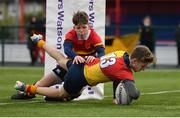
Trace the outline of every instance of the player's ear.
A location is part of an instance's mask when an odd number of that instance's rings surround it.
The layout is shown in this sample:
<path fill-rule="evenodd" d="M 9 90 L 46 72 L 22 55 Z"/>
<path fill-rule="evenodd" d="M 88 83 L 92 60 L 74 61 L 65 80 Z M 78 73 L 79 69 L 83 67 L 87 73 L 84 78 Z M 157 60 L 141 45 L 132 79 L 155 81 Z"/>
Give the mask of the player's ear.
<path fill-rule="evenodd" d="M 136 58 L 132 58 L 134 59 L 131 59 L 131 63 L 133 63 L 133 64 L 138 62 Z"/>

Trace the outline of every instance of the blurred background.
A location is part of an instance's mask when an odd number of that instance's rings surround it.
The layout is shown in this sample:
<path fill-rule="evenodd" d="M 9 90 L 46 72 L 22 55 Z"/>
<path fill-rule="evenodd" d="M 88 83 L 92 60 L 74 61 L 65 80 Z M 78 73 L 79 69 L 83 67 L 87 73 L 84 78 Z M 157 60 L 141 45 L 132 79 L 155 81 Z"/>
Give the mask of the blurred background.
<path fill-rule="evenodd" d="M 180 18 L 180 0 L 106 0 L 106 41 L 105 39 L 106 51 L 107 53 L 118 49 L 124 49 L 131 52 L 133 46 L 140 44 L 146 44 L 153 48 L 152 49 L 157 58 L 157 64 L 153 67 L 157 68 L 161 67 L 166 68 L 173 67 L 171 68 L 179 67 L 178 60 L 178 44 L 176 35 Z M 40 33 L 45 36 L 46 10 L 46 0 L 0 0 L 0 66 L 39 66 L 44 65 L 44 54 L 43 50 L 39 49 L 32 44 L 29 39 L 29 36 L 34 33 Z M 150 20 L 145 20 L 147 18 Z"/>

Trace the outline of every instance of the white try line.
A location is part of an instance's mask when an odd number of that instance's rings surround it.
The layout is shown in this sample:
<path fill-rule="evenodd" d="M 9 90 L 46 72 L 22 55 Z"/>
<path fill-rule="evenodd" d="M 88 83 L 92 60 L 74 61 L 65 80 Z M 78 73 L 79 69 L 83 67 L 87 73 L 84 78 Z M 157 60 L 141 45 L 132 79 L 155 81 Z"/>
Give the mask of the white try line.
<path fill-rule="evenodd" d="M 172 93 L 180 92 L 180 90 L 174 90 L 170 91 L 163 91 L 155 92 L 143 93 L 140 95 L 155 95 L 159 94 Z"/>
<path fill-rule="evenodd" d="M 18 103 L 19 104 L 24 103 L 22 104 L 27 103 L 34 103 L 43 102 L 41 101 L 24 101 L 22 102 L 14 102 L 4 103 L 0 103 L 0 106 L 4 105 L 17 104 Z"/>
<path fill-rule="evenodd" d="M 163 91 L 153 92 L 145 93 L 141 93 L 141 95 L 155 95 L 169 93 L 173 93 L 180 92 L 180 90 L 173 90 L 171 91 Z M 107 97 L 113 97 L 111 96 L 104 96 Z"/>
<path fill-rule="evenodd" d="M 140 95 L 155 95 L 169 93 L 175 93 L 180 92 L 180 90 L 174 90 L 170 91 L 163 91 L 155 92 L 143 93 Z M 4 103 L 0 103 L 0 106 L 14 104 L 18 104 L 16 103 L 20 104 L 23 103 L 21 104 L 27 103 L 25 104 L 32 103 L 39 103 L 44 101 L 22 101 L 24 102 L 14 102 Z M 103 96 L 106 97 L 113 97 L 111 96 Z M 41 99 L 43 100 L 43 98 Z"/>

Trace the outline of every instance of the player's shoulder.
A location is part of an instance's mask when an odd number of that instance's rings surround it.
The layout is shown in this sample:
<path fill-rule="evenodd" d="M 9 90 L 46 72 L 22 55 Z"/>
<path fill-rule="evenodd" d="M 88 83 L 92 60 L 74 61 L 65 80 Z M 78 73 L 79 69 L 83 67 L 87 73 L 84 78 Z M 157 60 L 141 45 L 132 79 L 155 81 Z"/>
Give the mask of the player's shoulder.
<path fill-rule="evenodd" d="M 65 35 L 65 39 L 74 39 L 74 38 L 76 35 L 76 33 L 74 29 L 72 29 L 68 31 Z"/>
<path fill-rule="evenodd" d="M 124 55 L 126 52 L 127 51 L 120 50 L 118 51 L 112 52 L 119 57 L 120 55 L 120 57 Z"/>
<path fill-rule="evenodd" d="M 93 36 L 98 36 L 97 32 L 92 28 L 90 28 L 90 35 Z"/>
<path fill-rule="evenodd" d="M 66 35 L 69 34 L 75 34 L 76 33 L 74 29 L 69 30 L 66 34 Z"/>

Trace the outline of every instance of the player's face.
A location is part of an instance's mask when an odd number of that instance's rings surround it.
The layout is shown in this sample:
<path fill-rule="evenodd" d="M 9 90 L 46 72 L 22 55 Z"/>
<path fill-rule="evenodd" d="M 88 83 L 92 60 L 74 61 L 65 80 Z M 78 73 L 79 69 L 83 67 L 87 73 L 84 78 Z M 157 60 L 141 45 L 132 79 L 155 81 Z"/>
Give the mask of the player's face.
<path fill-rule="evenodd" d="M 83 36 L 87 34 L 89 29 L 89 25 L 87 24 L 79 24 L 75 26 L 74 27 L 74 28 L 77 34 L 81 36 Z"/>
<path fill-rule="evenodd" d="M 144 70 L 145 70 L 145 69 L 147 65 L 147 64 L 140 62 L 136 61 L 138 60 L 135 60 L 131 61 L 131 68 L 132 68 L 134 72 L 138 72 Z"/>
<path fill-rule="evenodd" d="M 144 25 L 146 26 L 150 26 L 151 25 L 151 21 L 150 18 L 146 18 L 145 20 L 144 18 Z"/>

